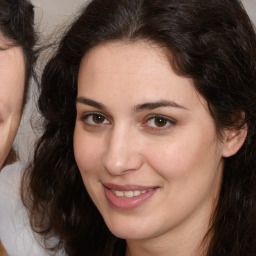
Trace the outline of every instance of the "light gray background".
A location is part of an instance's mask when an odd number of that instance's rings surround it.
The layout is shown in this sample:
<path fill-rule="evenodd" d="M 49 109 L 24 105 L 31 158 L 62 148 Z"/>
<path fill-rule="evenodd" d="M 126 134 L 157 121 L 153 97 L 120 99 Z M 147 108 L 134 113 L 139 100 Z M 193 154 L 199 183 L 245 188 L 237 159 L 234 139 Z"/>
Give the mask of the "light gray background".
<path fill-rule="evenodd" d="M 31 0 L 35 7 L 35 26 L 40 36 L 40 44 L 42 45 L 50 43 L 60 36 L 62 31 L 68 26 L 77 15 L 79 15 L 81 8 L 90 0 Z M 32 82 L 29 100 L 27 104 L 15 142 L 15 145 L 19 154 L 21 161 L 25 164 L 32 156 L 36 139 L 40 133 L 40 130 L 31 127 L 40 126 L 39 117 L 36 105 L 38 95 L 37 86 Z M 40 56 L 37 67 L 37 71 L 39 76 L 47 59 L 50 54 L 50 48 L 48 51 Z"/>
<path fill-rule="evenodd" d="M 36 20 L 36 26 L 42 38 L 42 42 L 49 43 L 50 40 L 58 37 L 63 30 L 79 13 L 83 5 L 84 5 L 90 0 L 31 0 L 35 6 Z M 33 146 L 37 136 L 31 127 L 31 119 L 35 123 L 37 123 L 38 115 L 36 107 L 37 91 L 34 84 L 32 84 L 31 96 L 26 108 L 16 140 L 16 145 L 17 145 L 21 160 L 24 162 L 29 159 L 32 154 L 33 150 Z M 242 0 L 243 3 L 249 15 L 256 25 L 256 0 Z M 39 60 L 38 69 L 39 74 L 47 58 L 47 55 L 43 55 Z"/>

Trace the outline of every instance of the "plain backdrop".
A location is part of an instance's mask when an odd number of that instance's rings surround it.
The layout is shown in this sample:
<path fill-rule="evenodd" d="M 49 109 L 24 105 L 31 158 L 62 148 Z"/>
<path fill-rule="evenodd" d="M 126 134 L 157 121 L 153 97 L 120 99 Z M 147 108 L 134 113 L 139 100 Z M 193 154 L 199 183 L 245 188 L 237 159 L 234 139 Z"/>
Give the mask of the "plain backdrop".
<path fill-rule="evenodd" d="M 40 34 L 42 41 L 48 43 L 51 39 L 58 38 L 61 33 L 80 12 L 81 8 L 89 1 L 87 0 L 31 0 L 35 7 L 35 20 L 36 27 Z M 34 143 L 38 134 L 36 135 L 34 131 L 31 127 L 31 119 L 33 124 L 41 124 L 37 122 L 38 118 L 38 114 L 36 106 L 36 102 L 38 93 L 36 87 L 37 86 L 32 82 L 31 89 L 30 98 L 25 111 L 18 134 L 16 138 L 16 146 L 18 150 L 21 160 L 24 162 L 29 159 L 32 154 L 34 146 Z M 256 0 L 242 0 L 243 3 L 249 15 L 256 25 Z M 41 57 L 38 66 L 38 72 L 39 76 L 47 58 Z"/>
<path fill-rule="evenodd" d="M 84 5 L 88 4 L 88 0 L 31 0 L 34 6 L 35 14 L 35 27 L 40 37 L 40 45 L 48 44 L 61 36 L 61 34 L 79 14 Z M 36 106 L 38 94 L 38 89 L 36 84 L 32 81 L 30 91 L 29 100 L 26 106 L 18 133 L 15 140 L 15 146 L 19 154 L 21 161 L 25 164 L 30 159 L 33 154 L 34 146 L 36 140 L 40 132 L 37 128 L 40 126 L 38 110 Z M 51 52 L 51 48 L 50 48 L 40 56 L 37 66 L 37 72 L 39 77 L 48 56 Z"/>

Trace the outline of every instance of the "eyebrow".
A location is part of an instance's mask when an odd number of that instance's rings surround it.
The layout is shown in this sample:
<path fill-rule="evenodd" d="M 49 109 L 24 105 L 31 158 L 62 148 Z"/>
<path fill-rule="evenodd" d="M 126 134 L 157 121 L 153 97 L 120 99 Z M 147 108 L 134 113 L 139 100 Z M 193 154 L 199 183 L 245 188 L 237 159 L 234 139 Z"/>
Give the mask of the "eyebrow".
<path fill-rule="evenodd" d="M 158 108 L 165 107 L 169 107 L 181 109 L 188 110 L 187 108 L 173 101 L 161 100 L 160 101 L 144 103 L 143 104 L 139 104 L 134 107 L 134 111 L 136 112 L 140 112 L 146 110 L 152 110 Z"/>
<path fill-rule="evenodd" d="M 136 105 L 133 109 L 134 112 L 141 112 L 145 110 L 152 110 L 158 108 L 165 107 L 169 107 L 181 109 L 188 110 L 187 108 L 173 101 L 161 100 L 160 101 L 152 102 L 148 102 Z M 94 100 L 83 97 L 79 97 L 76 99 L 76 103 L 80 103 L 91 106 L 97 108 L 101 110 L 107 110 L 107 108 L 102 104 Z"/>
<path fill-rule="evenodd" d="M 103 110 L 107 109 L 106 108 L 103 104 L 97 102 L 91 99 L 86 98 L 82 97 L 79 97 L 76 99 L 76 103 L 81 103 L 87 105 Z"/>

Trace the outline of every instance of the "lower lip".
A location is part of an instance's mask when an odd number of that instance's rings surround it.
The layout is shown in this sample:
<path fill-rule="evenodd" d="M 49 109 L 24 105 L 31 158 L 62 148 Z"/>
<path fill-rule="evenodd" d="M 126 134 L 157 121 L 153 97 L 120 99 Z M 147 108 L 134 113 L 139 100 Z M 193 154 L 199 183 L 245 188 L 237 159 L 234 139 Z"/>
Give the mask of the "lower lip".
<path fill-rule="evenodd" d="M 152 189 L 154 190 L 144 193 L 143 193 L 138 196 L 130 198 L 123 197 L 119 197 L 111 190 L 105 187 L 104 186 L 105 195 L 107 199 L 111 206 L 122 210 L 126 210 L 135 208 L 141 205 L 145 202 L 155 193 L 157 189 Z"/>

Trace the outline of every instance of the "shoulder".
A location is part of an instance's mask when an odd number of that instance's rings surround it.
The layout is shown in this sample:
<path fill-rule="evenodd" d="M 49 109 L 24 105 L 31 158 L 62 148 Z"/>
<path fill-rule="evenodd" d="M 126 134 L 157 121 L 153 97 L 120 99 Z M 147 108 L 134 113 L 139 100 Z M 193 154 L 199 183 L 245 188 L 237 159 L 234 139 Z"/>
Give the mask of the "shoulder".
<path fill-rule="evenodd" d="M 10 206 L 14 206 L 13 204 L 18 202 L 20 199 L 20 193 L 19 195 L 21 177 L 22 173 L 22 168 L 21 163 L 17 162 L 13 164 L 6 166 L 0 173 L 0 217 L 5 210 L 10 208 Z"/>
<path fill-rule="evenodd" d="M 47 254 L 45 250 L 43 250 L 37 241 L 34 233 L 31 229 L 29 224 L 29 220 L 27 215 L 26 210 L 22 203 L 20 196 L 20 184 L 23 171 L 22 165 L 18 162 L 11 165 L 5 167 L 0 174 L 0 238 L 9 255 L 16 256 L 25 256 L 29 255 L 38 256 L 46 256 Z"/>

